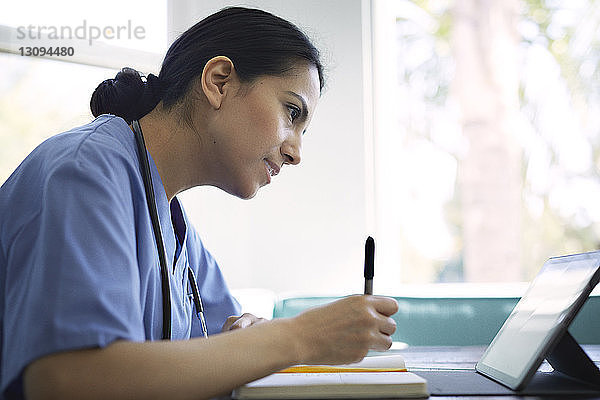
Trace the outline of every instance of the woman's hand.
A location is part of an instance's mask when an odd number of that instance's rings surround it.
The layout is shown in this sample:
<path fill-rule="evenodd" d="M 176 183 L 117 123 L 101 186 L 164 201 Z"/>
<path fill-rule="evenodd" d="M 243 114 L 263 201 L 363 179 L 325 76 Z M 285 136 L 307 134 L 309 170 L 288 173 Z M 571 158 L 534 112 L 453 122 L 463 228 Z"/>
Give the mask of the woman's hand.
<path fill-rule="evenodd" d="M 266 321 L 266 319 L 257 317 L 254 315 L 249 313 L 245 313 L 240 316 L 232 316 L 228 317 L 222 328 L 222 332 L 230 331 L 237 329 L 246 328 L 252 325 L 258 324 Z"/>
<path fill-rule="evenodd" d="M 384 351 L 390 348 L 392 341 L 391 335 L 395 332 L 396 322 L 390 317 L 398 311 L 398 303 L 392 298 L 367 295 L 358 295 L 345 298 L 321 307 L 310 309 L 291 319 L 296 336 L 296 347 L 298 363 L 307 364 L 341 364 L 359 361 L 371 350 Z"/>

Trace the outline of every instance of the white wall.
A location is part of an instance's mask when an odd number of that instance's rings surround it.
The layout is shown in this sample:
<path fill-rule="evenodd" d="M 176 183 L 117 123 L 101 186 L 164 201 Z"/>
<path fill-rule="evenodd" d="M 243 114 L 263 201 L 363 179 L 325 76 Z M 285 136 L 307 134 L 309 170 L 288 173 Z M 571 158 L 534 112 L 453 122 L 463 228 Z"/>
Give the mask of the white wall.
<path fill-rule="evenodd" d="M 309 35 L 322 52 L 327 69 L 327 85 L 303 143 L 303 160 L 300 166 L 285 167 L 279 175 L 252 200 L 240 200 L 216 189 L 204 187 L 191 190 L 181 196 L 187 211 L 206 245 L 217 259 L 232 288 L 262 287 L 279 293 L 291 291 L 342 294 L 362 292 L 363 279 L 364 241 L 371 228 L 371 191 L 370 159 L 365 153 L 365 148 L 370 149 L 370 119 L 364 105 L 370 90 L 363 79 L 370 63 L 368 36 L 368 21 L 368 2 L 357 0 L 305 0 L 297 2 L 270 0 L 247 1 L 243 3 L 219 0 L 197 1 L 172 1 L 169 6 L 169 29 L 170 41 L 198 20 L 227 5 L 241 5 L 260 8 L 274 13 L 295 23 Z"/>

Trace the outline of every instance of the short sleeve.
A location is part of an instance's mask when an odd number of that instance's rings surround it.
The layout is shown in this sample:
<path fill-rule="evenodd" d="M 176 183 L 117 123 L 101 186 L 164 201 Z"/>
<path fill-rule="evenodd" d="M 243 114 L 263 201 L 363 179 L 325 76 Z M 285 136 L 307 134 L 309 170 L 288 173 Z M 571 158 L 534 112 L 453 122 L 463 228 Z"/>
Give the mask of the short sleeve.
<path fill-rule="evenodd" d="M 188 222 L 189 229 L 188 238 L 188 251 L 190 264 L 194 270 L 197 278 L 199 290 L 205 312 L 205 318 L 209 335 L 219 333 L 227 317 L 233 315 L 239 315 L 241 311 L 240 305 L 230 292 L 228 287 L 216 261 L 206 248 L 203 245 L 197 233 Z M 200 324 L 197 318 L 192 318 L 192 337 L 202 336 Z"/>
<path fill-rule="evenodd" d="M 42 205 L 15 234 L 7 254 L 2 381 L 3 388 L 20 376 L 27 365 L 41 356 L 66 350 L 105 346 L 118 339 L 144 341 L 144 332 L 140 293 L 140 281 L 136 258 L 136 240 L 133 201 L 125 168 L 108 160 L 101 162 L 85 162 L 75 159 L 62 163 L 49 173 L 42 188 L 29 192 L 42 197 L 35 203 Z"/>

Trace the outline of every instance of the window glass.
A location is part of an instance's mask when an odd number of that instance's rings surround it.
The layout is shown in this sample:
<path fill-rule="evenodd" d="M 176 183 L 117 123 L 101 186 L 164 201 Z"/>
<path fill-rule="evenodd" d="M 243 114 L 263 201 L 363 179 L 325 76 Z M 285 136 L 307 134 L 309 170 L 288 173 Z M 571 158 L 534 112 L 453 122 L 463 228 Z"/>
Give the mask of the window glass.
<path fill-rule="evenodd" d="M 0 53 L 0 68 L 5 79 L 0 80 L 0 182 L 4 182 L 25 156 L 43 140 L 53 135 L 88 122 L 93 118 L 89 109 L 89 103 L 92 92 L 101 81 L 115 75 L 116 71 L 108 69 L 31 57 L 24 57 L 12 54 Z"/>
<path fill-rule="evenodd" d="M 384 264 L 398 271 L 401 282 L 529 281 L 549 256 L 598 249 L 600 229 L 600 157 L 600 112 L 599 82 L 600 39 L 597 34 L 600 23 L 600 3 L 589 0 L 559 1 L 510 0 L 495 2 L 397 0 L 375 3 L 376 168 L 378 224 L 384 246 L 380 255 Z"/>
<path fill-rule="evenodd" d="M 0 82 L 0 183 L 4 182 L 26 155 L 45 138 L 88 122 L 93 118 L 89 109 L 89 103 L 92 92 L 101 81 L 115 76 L 117 70 L 69 62 L 69 56 L 53 56 L 49 59 L 45 58 L 0 52 L 0 68 L 2 75 Z M 85 38 L 88 42 L 86 53 L 111 57 L 111 48 L 129 48 L 163 55 L 167 47 L 167 0 L 137 1 L 128 2 L 109 0 L 94 4 L 73 0 L 10 2 L 0 14 L 0 24 L 13 29 L 19 37 L 17 42 L 29 46 L 37 46 L 42 42 L 40 37 L 51 38 L 44 42 L 56 46 L 64 46 L 70 38 Z M 14 47 L 15 37 L 11 37 L 10 45 Z"/>

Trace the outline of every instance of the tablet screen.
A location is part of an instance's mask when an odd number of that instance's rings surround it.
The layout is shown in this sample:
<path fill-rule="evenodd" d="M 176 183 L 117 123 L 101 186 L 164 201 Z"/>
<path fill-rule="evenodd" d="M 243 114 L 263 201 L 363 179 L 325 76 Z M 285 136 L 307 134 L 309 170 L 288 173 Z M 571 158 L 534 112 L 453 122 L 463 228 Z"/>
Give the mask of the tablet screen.
<path fill-rule="evenodd" d="M 553 258 L 548 260 L 529 287 L 526 293 L 518 303 L 477 365 L 477 370 L 514 389 L 520 385 L 536 371 L 546 354 L 547 349 L 555 338 L 564 331 L 597 282 L 600 262 L 600 251 L 582 254 Z"/>

